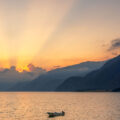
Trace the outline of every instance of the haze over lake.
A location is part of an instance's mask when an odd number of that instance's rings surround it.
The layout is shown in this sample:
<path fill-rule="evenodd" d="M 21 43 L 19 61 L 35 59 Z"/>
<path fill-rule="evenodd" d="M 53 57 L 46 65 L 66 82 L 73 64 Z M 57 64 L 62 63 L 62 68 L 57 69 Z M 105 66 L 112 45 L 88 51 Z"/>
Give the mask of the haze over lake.
<path fill-rule="evenodd" d="M 100 93 L 93 92 L 95 93 L 89 92 L 82 92 L 84 93 L 78 92 L 70 92 L 66 92 L 62 93 L 62 92 L 57 93 L 53 92 L 1 92 L 0 95 L 0 101 L 1 99 L 0 106 L 0 120 L 120 120 L 120 93 L 109 93 L 103 92 L 105 93 L 99 92 Z M 45 112 L 59 112 L 63 110 L 66 112 L 66 115 L 62 117 L 48 118 L 48 116 Z"/>

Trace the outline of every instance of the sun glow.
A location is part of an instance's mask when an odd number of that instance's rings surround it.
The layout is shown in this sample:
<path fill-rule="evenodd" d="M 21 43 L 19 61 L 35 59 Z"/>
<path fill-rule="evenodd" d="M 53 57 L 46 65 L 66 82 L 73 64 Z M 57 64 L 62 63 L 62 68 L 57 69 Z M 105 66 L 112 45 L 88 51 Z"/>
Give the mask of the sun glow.
<path fill-rule="evenodd" d="M 78 63 L 89 60 L 102 60 L 107 59 L 114 56 L 115 52 L 108 52 L 107 50 L 110 44 L 113 39 L 119 38 L 120 25 L 119 23 L 120 19 L 118 10 L 119 6 L 118 7 L 110 1 L 105 2 L 105 1 L 90 2 L 88 7 L 87 1 L 81 0 L 44 0 L 46 1 L 40 0 L 0 0 L 0 67 L 9 68 L 12 66 L 16 66 L 18 71 L 22 72 L 24 70 L 29 71 L 27 66 L 30 62 L 38 66 L 44 68 L 48 70 L 53 69 L 57 66 L 61 67 Z"/>
<path fill-rule="evenodd" d="M 15 69 L 19 72 L 23 72 L 24 71 L 31 72 L 29 68 L 26 66 L 19 66 Z"/>

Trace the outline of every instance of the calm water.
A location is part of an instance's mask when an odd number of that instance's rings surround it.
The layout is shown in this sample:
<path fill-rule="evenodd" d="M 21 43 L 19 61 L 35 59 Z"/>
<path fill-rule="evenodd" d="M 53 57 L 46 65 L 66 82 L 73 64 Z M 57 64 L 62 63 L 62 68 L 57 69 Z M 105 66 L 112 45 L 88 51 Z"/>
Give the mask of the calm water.
<path fill-rule="evenodd" d="M 4 93 L 0 93 L 0 120 L 120 120 L 120 93 L 43 93 L 39 92 L 31 93 L 6 93 L 2 92 Z M 55 111 L 59 112 L 63 110 L 67 113 L 64 117 L 48 118 L 46 112 L 55 112 Z"/>

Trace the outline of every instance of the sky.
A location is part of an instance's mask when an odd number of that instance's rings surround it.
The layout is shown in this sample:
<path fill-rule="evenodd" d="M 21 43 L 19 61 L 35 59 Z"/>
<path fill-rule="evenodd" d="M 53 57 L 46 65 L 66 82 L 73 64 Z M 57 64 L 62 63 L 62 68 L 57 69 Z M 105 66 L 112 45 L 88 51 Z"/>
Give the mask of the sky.
<path fill-rule="evenodd" d="M 120 0 L 0 0 L 0 67 L 7 68 L 5 67 L 15 66 L 19 70 L 28 69 L 28 64 L 32 64 L 39 67 L 49 70 L 57 67 L 61 67 L 79 63 L 85 61 L 94 61 L 105 60 L 120 54 L 119 49 L 120 51 L 120 12 L 119 14 L 120 8 Z"/>

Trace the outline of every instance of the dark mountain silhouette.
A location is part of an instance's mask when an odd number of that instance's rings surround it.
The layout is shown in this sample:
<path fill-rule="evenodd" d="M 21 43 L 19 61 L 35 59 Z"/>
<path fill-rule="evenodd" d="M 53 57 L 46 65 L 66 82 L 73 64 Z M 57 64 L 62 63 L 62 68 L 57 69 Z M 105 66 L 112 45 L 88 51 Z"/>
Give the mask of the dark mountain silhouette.
<path fill-rule="evenodd" d="M 114 92 L 120 92 L 120 88 L 116 88 L 116 89 L 111 90 Z"/>
<path fill-rule="evenodd" d="M 80 77 L 73 77 L 69 78 L 62 83 L 56 90 L 59 91 L 111 91 L 117 89 L 115 90 L 119 90 L 116 88 L 120 88 L 120 55 L 110 60 L 103 65 L 103 67 L 102 67 L 98 70 L 94 71 L 90 73 L 86 76 L 82 78 Z"/>
<path fill-rule="evenodd" d="M 24 83 L 24 82 L 19 84 L 19 83 L 10 89 L 10 90 L 21 91 L 53 91 L 68 78 L 72 76 L 84 76 L 90 72 L 94 70 L 98 69 L 104 65 L 102 64 L 106 63 L 103 61 L 101 62 L 86 62 L 75 65 L 70 66 L 62 68 L 57 68 L 59 69 L 52 70 L 43 75 L 41 75 L 36 79 L 30 82 Z"/>

